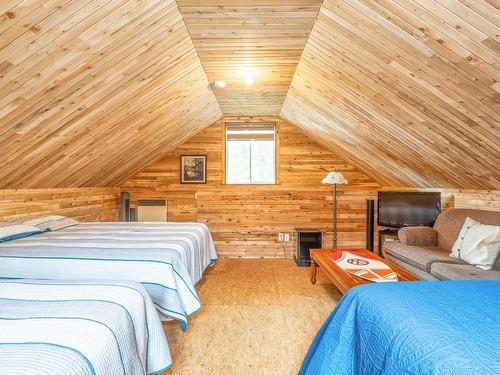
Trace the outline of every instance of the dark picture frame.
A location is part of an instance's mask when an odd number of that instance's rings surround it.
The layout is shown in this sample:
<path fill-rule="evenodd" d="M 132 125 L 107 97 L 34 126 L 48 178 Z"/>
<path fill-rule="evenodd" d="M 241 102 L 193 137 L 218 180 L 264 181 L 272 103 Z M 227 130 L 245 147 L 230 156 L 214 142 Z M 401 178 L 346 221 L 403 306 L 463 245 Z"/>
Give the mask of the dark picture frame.
<path fill-rule="evenodd" d="M 206 155 L 181 155 L 180 160 L 180 182 L 183 184 L 205 184 L 207 181 L 207 169 L 206 162 L 207 158 Z"/>

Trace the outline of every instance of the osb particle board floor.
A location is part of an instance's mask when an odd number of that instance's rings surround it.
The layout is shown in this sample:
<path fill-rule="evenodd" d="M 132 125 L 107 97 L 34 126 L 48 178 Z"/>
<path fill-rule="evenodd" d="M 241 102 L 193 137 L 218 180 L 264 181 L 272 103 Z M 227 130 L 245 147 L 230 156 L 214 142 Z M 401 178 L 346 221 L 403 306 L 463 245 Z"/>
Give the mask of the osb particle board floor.
<path fill-rule="evenodd" d="M 296 374 L 304 356 L 316 332 L 341 297 L 340 293 L 319 270 L 316 286 L 309 282 L 310 268 L 298 268 L 291 259 L 220 259 L 214 268 L 207 270 L 197 288 L 202 304 L 202 309 L 189 320 L 187 332 L 183 333 L 176 322 L 165 322 L 164 326 L 175 366 L 165 374 Z"/>

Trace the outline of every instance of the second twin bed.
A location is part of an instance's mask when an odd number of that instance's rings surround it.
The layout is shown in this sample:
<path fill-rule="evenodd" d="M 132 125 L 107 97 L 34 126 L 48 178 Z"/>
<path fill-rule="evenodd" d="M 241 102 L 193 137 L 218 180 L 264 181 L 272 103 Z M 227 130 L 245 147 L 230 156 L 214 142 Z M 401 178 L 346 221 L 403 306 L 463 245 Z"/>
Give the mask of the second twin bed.
<path fill-rule="evenodd" d="M 149 292 L 158 310 L 164 317 L 172 318 L 179 321 L 183 330 L 187 328 L 187 318 L 201 307 L 194 285 L 201 279 L 204 269 L 215 261 L 217 257 L 211 235 L 206 225 L 197 223 L 160 223 L 152 222 L 130 223 L 113 223 L 82 223 L 59 230 L 46 232 L 0 244 L 0 278 L 67 279 L 130 280 L 141 282 Z"/>
<path fill-rule="evenodd" d="M 171 366 L 172 362 L 162 325 L 154 306 L 147 292 L 141 284 L 135 282 L 119 281 L 73 280 L 19 280 L 0 280 L 0 373 L 5 374 L 32 374 L 47 375 L 56 373 L 61 374 L 88 375 L 103 374 L 116 375 L 120 374 L 127 375 L 157 374 Z"/>
<path fill-rule="evenodd" d="M 19 225 L 21 233 L 11 226 L 3 227 L 4 235 L 0 240 L 0 361 L 1 372 L 23 374 L 71 373 L 77 375 L 107 374 L 142 375 L 158 374 L 171 366 L 172 362 L 160 318 L 179 320 L 182 330 L 187 329 L 187 318 L 202 307 L 194 286 L 201 278 L 205 269 L 217 259 L 214 243 L 207 225 L 196 223 L 165 223 L 151 222 L 129 223 L 79 223 L 70 218 L 51 216 Z"/>

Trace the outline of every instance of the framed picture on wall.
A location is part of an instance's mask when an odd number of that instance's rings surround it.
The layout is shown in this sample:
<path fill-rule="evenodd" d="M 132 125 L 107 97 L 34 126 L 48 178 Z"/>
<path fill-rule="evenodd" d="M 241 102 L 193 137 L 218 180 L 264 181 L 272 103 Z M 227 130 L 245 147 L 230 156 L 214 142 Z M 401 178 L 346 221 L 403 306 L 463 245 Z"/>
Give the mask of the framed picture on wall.
<path fill-rule="evenodd" d="M 201 184 L 207 182 L 206 177 L 206 155 L 181 155 L 181 183 L 186 183 Z"/>

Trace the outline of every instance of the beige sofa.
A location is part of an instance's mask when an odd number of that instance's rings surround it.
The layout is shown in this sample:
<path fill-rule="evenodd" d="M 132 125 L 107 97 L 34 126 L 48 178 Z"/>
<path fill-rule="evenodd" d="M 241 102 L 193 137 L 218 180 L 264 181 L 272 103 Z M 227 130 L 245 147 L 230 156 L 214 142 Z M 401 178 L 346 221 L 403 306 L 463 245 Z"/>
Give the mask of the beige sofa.
<path fill-rule="evenodd" d="M 486 271 L 461 261 L 449 257 L 452 247 L 456 240 L 466 218 L 469 217 L 484 224 L 495 225 L 500 225 L 500 212 L 468 209 L 449 209 L 440 214 L 433 227 L 407 227 L 400 229 L 398 233 L 399 241 L 386 241 L 383 245 L 383 251 L 386 258 L 424 280 L 485 279 L 500 279 L 500 256 L 498 256 L 493 269 Z"/>

